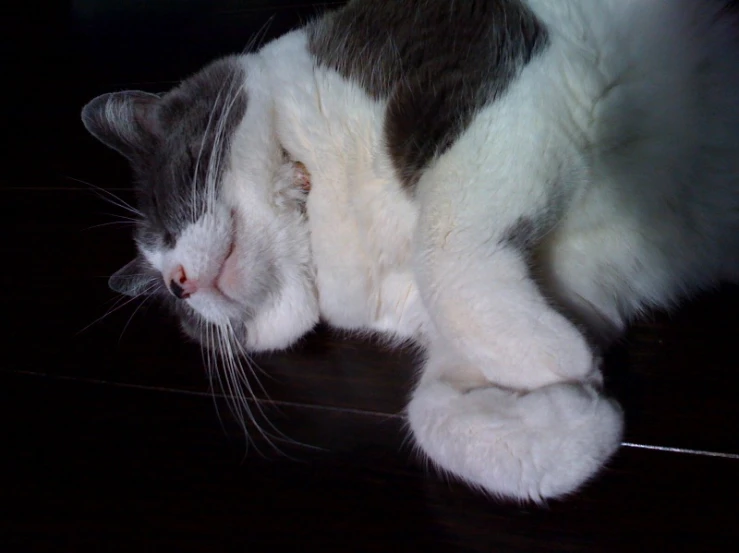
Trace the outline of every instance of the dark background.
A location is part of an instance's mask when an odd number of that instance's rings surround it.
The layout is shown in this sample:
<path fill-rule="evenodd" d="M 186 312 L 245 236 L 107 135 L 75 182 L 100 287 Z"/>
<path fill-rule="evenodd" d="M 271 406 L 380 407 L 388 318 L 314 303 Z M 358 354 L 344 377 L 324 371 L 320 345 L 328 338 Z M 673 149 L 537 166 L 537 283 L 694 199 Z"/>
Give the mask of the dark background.
<path fill-rule="evenodd" d="M 407 440 L 400 414 L 413 379 L 413 355 L 318 331 L 292 352 L 259 359 L 264 391 L 255 386 L 258 402 L 271 422 L 294 442 L 278 441 L 278 453 L 256 434 L 250 448 L 222 398 L 215 400 L 197 347 L 182 340 L 174 323 L 154 305 L 132 302 L 93 325 L 118 299 L 107 287 L 105 278 L 134 255 L 127 225 L 109 224 L 126 213 L 104 201 L 89 183 L 130 199 L 126 161 L 86 135 L 77 115 L 85 102 L 100 93 L 128 87 L 162 92 L 217 56 L 241 50 L 259 30 L 271 38 L 322 11 L 328 4 L 281 1 L 217 0 L 83 1 L 50 8 L 27 4 L 6 8 L 2 19 L 4 123 L 0 252 L 2 361 L 0 365 L 0 551 L 299 551 L 728 551 L 736 549 L 739 463 L 737 359 L 739 292 L 735 286 L 704 294 L 671 315 L 656 313 L 635 326 L 607 358 L 608 386 L 627 409 L 627 443 L 599 476 L 575 496 L 540 507 L 499 503 L 437 474 L 420 461 Z"/>

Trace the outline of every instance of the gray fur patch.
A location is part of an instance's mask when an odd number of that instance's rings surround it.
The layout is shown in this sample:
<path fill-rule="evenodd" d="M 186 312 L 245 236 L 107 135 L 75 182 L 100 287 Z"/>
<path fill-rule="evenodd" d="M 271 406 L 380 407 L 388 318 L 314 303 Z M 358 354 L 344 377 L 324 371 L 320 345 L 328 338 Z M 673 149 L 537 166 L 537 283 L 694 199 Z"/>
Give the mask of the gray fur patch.
<path fill-rule="evenodd" d="M 391 1 L 355 0 L 341 9 L 325 16 L 309 27 L 309 48 L 320 66 L 332 68 L 346 78 L 358 82 L 373 98 L 386 99 L 385 138 L 395 168 L 403 184 L 412 191 L 423 171 L 433 159 L 445 152 L 468 126 L 477 112 L 502 94 L 529 60 L 546 47 L 548 40 L 547 30 L 519 0 L 401 0 Z"/>
<path fill-rule="evenodd" d="M 502 245 L 511 247 L 523 253 L 529 253 L 536 244 L 540 231 L 533 219 L 529 217 L 521 216 L 509 227 L 503 233 L 500 242 Z"/>

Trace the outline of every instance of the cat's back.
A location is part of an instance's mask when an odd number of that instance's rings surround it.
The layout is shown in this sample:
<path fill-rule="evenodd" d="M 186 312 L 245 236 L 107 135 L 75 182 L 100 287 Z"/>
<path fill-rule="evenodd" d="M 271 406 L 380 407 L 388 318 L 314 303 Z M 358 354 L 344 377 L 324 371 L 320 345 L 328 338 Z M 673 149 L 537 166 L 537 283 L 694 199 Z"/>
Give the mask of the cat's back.
<path fill-rule="evenodd" d="M 489 81 L 504 80 L 520 66 L 519 57 L 524 63 L 546 45 L 546 32 L 530 9 L 522 0 L 471 0 L 463 2 L 444 0 L 398 0 L 390 2 L 374 2 L 363 0 L 351 2 L 342 9 L 327 14 L 308 27 L 309 47 L 320 65 L 333 69 L 348 78 L 357 81 L 371 97 L 388 98 L 401 81 L 417 78 L 424 74 L 437 80 L 469 78 L 476 81 L 483 76 Z M 491 69 L 497 75 L 489 75 Z"/>
<path fill-rule="evenodd" d="M 643 2 L 635 0 L 594 2 L 527 0 L 549 30 L 552 44 L 549 56 L 552 93 L 563 99 L 567 109 L 559 111 L 560 118 L 572 117 L 580 120 L 579 148 L 585 153 L 588 172 L 565 216 L 545 244 L 555 281 L 577 289 L 578 293 L 618 320 L 609 298 L 620 298 L 620 313 L 636 313 L 643 304 L 666 305 L 681 291 L 705 286 L 718 278 L 735 279 L 739 273 L 739 99 L 739 47 L 736 16 L 724 1 L 675 0 L 660 2 Z"/>

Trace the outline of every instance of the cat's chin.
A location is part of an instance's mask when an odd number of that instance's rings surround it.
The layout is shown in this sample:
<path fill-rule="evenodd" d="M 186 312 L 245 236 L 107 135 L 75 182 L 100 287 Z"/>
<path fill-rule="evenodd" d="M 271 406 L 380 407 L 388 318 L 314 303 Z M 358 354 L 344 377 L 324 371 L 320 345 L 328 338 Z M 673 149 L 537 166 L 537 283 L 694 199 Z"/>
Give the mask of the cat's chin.
<path fill-rule="evenodd" d="M 288 285 L 284 287 L 269 307 L 260 310 L 252 319 L 245 323 L 246 331 L 246 349 L 251 352 L 267 352 L 287 349 L 297 342 L 318 324 L 320 317 L 318 299 L 313 282 L 304 275 L 304 278 L 292 279 Z"/>
<path fill-rule="evenodd" d="M 255 319 L 248 324 L 245 333 L 245 350 L 255 353 L 280 351 L 288 349 L 299 342 L 304 336 L 312 331 L 319 322 L 319 316 L 307 313 L 298 320 L 287 321 L 282 326 L 271 321 Z"/>

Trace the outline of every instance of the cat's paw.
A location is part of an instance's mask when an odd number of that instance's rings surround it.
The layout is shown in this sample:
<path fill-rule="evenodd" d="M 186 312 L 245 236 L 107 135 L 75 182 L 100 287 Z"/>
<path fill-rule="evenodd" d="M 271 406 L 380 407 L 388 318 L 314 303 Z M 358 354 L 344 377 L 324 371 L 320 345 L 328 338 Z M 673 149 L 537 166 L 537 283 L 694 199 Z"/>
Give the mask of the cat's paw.
<path fill-rule="evenodd" d="M 620 445 L 622 430 L 622 412 L 617 403 L 602 396 L 592 386 L 564 383 L 548 386 L 526 393 L 519 393 L 493 387 L 475 389 L 464 394 L 441 381 L 426 382 L 415 391 L 407 412 L 411 429 L 419 446 L 439 467 L 495 495 L 533 501 L 561 496 L 573 492 L 596 473 Z"/>

